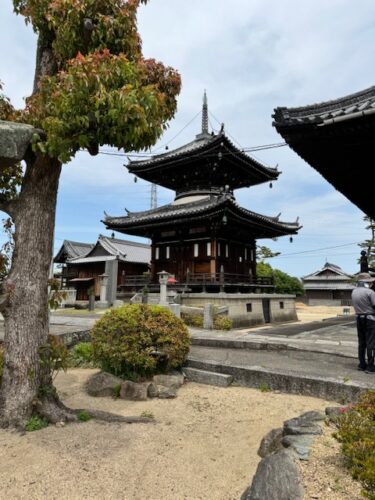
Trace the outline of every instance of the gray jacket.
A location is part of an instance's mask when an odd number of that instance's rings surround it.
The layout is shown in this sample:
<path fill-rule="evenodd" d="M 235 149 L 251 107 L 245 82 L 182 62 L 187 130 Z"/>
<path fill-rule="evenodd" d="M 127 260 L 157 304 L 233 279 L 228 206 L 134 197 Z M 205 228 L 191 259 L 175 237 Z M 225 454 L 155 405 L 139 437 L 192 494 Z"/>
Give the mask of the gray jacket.
<path fill-rule="evenodd" d="M 371 289 L 363 286 L 359 286 L 353 290 L 352 295 L 352 302 L 356 315 L 367 315 L 368 319 L 375 320 L 375 292 Z"/>

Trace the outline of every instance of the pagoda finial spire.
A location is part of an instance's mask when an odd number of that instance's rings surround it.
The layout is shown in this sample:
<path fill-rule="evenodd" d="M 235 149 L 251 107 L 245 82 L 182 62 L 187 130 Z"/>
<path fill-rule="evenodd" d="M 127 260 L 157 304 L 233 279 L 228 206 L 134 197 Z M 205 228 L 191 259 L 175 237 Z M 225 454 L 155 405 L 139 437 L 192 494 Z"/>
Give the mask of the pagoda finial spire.
<path fill-rule="evenodd" d="M 209 133 L 208 128 L 208 104 L 206 90 L 204 90 L 203 102 L 202 113 L 202 134 L 207 134 Z"/>

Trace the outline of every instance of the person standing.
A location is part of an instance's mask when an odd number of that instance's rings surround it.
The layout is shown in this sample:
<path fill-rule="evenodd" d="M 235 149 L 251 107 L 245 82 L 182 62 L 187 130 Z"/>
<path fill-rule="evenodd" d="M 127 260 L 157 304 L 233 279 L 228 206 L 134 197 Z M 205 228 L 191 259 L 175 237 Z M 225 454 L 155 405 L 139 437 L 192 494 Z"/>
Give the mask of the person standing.
<path fill-rule="evenodd" d="M 356 288 L 352 291 L 352 304 L 356 313 L 358 338 L 358 355 L 359 361 L 358 370 L 365 371 L 371 373 L 375 373 L 374 361 L 375 349 L 375 291 L 370 288 L 375 279 L 371 277 L 369 273 L 359 273 L 358 280 Z M 367 352 L 367 362 L 366 359 L 366 350 Z"/>

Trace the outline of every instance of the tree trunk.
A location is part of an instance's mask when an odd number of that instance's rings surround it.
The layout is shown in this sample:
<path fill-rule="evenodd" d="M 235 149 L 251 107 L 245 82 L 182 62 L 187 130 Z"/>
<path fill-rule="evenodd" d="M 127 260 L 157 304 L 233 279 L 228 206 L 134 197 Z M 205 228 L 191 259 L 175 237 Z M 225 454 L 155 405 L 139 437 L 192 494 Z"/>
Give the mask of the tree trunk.
<path fill-rule="evenodd" d="M 0 425 L 14 427 L 23 426 L 31 415 L 40 395 L 41 384 L 49 382 L 40 364 L 40 347 L 47 342 L 49 330 L 48 299 L 48 282 L 53 240 L 56 203 L 61 164 L 56 160 L 39 154 L 27 167 L 20 195 L 13 217 L 15 225 L 15 247 L 10 274 L 5 284 L 9 297 L 8 305 L 4 312 L 5 324 L 5 363 L 0 396 Z"/>

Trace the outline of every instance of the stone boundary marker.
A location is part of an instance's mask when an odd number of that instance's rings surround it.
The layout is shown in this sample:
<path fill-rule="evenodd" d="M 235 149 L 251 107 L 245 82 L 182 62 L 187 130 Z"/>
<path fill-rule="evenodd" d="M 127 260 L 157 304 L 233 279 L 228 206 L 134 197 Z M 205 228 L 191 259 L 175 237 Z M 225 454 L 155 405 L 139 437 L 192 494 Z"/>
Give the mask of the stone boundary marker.
<path fill-rule="evenodd" d="M 315 436 L 322 434 L 321 424 L 326 419 L 324 414 L 314 411 L 309 411 L 295 418 L 285 421 L 282 428 L 271 430 L 262 440 L 258 452 L 262 459 L 259 463 L 251 484 L 241 496 L 241 500 L 302 500 L 304 496 L 304 489 L 299 471 L 296 462 L 300 460 L 308 460 L 312 443 Z M 326 408 L 326 414 L 338 413 L 339 408 Z"/>

